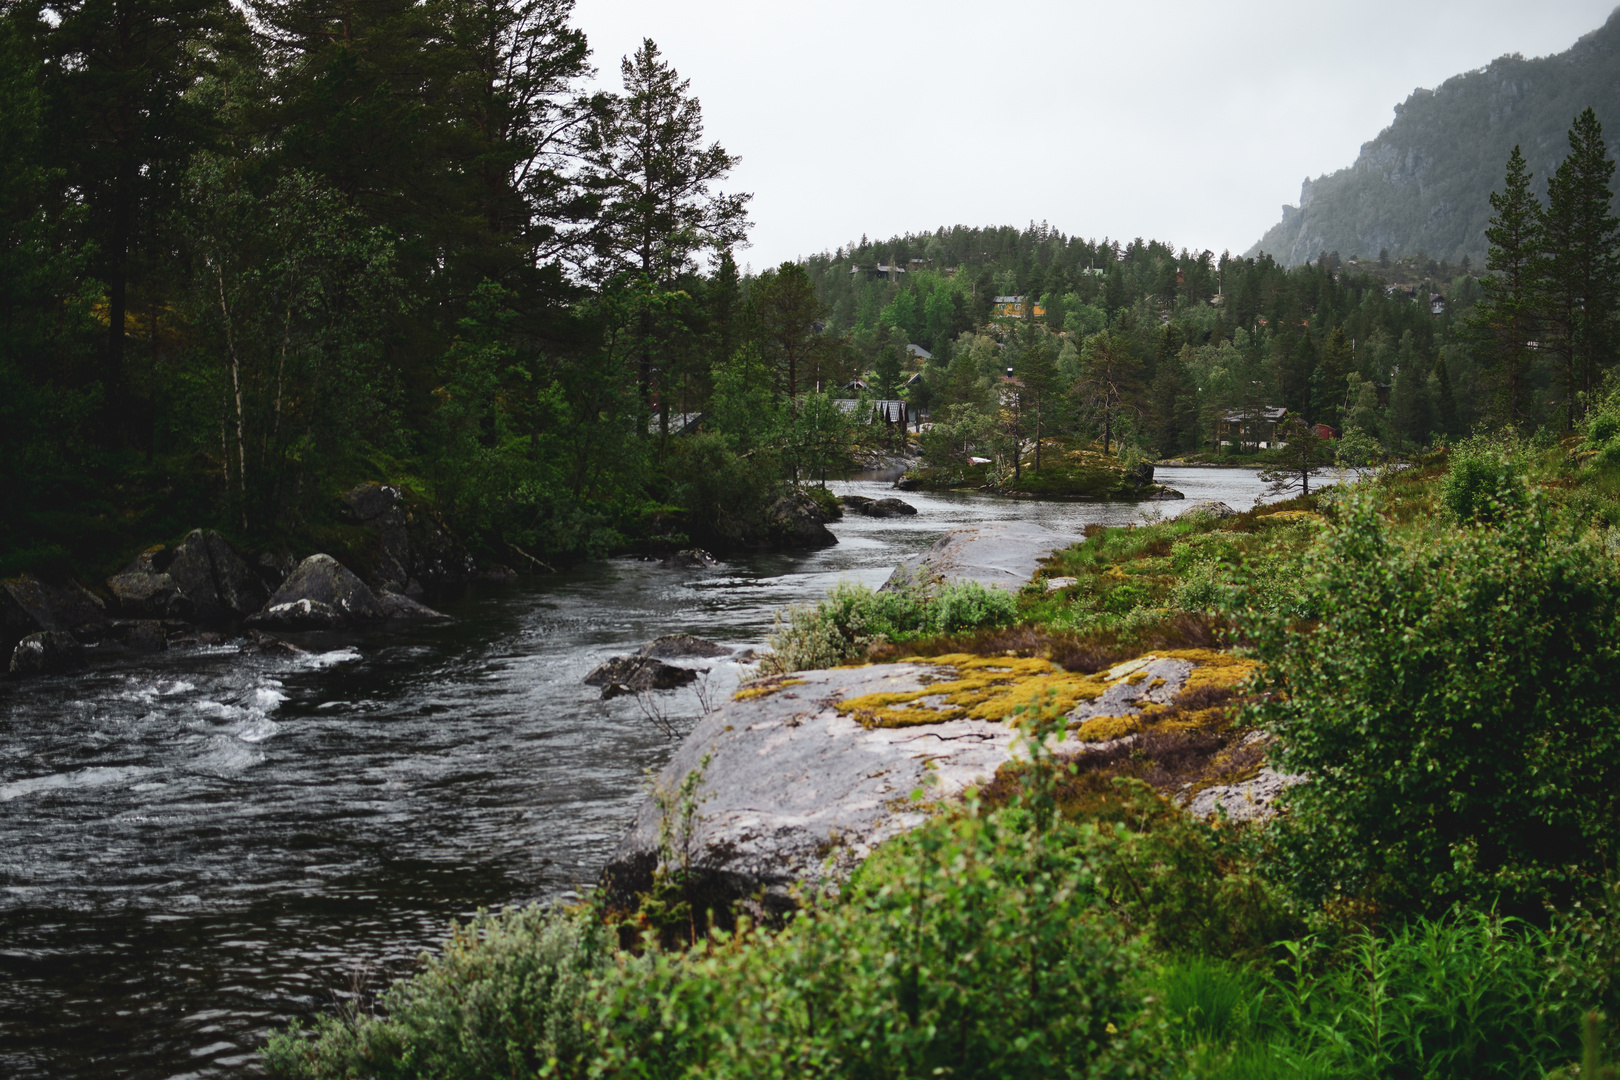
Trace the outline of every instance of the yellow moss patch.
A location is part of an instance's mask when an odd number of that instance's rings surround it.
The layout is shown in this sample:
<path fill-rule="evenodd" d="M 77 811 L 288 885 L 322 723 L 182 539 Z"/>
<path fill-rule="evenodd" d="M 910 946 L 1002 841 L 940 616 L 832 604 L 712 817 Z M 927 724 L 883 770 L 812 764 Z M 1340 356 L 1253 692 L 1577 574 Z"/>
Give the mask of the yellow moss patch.
<path fill-rule="evenodd" d="M 938 675 L 920 690 L 875 692 L 844 700 L 836 708 L 868 728 L 914 726 L 963 719 L 1016 723 L 1022 711 L 1071 712 L 1078 704 L 1098 698 L 1110 687 L 1123 681 L 1135 687 L 1148 679 L 1144 668 L 1155 659 L 1184 659 L 1195 664 L 1184 691 L 1209 686 L 1235 686 L 1251 674 L 1256 662 L 1211 649 L 1183 649 L 1151 653 L 1092 675 L 1073 674 L 1041 658 L 949 654 L 927 658 L 908 658 L 899 662 L 931 666 Z M 1150 705 L 1138 716 L 1092 718 L 1080 726 L 1077 737 L 1089 741 L 1116 738 L 1152 722 L 1154 714 L 1172 708 L 1168 705 Z M 1177 728 L 1208 722 L 1206 711 L 1180 716 L 1171 725 Z M 1149 686 L 1164 685 L 1161 679 Z"/>
<path fill-rule="evenodd" d="M 1299 510 L 1286 510 L 1260 516 L 1256 521 L 1263 522 L 1287 522 L 1306 521 L 1316 524 L 1324 523 L 1323 516 L 1316 512 Z"/>
<path fill-rule="evenodd" d="M 733 696 L 734 700 L 742 701 L 762 698 L 787 687 L 804 684 L 805 680 L 801 679 L 790 679 L 777 677 L 761 680 L 738 689 Z"/>
<path fill-rule="evenodd" d="M 1063 713 L 1100 695 L 1108 684 L 1098 677 L 1070 673 L 1042 658 L 982 657 L 969 654 L 950 654 L 908 662 L 933 664 L 951 673 L 921 690 L 867 694 L 839 703 L 839 711 L 853 716 L 866 727 L 902 727 L 968 718 L 995 721 L 1013 720 L 1020 708 L 1054 708 Z"/>
<path fill-rule="evenodd" d="M 1075 739 L 1087 742 L 1100 742 L 1112 740 L 1142 730 L 1143 718 L 1139 716 L 1098 716 L 1087 720 L 1074 731 Z"/>
<path fill-rule="evenodd" d="M 1248 678 L 1258 666 L 1256 661 L 1235 656 L 1231 653 L 1208 649 L 1166 650 L 1156 655 L 1165 658 L 1183 659 L 1193 662 L 1195 666 L 1182 690 L 1182 694 L 1207 687 L 1236 687 Z"/>

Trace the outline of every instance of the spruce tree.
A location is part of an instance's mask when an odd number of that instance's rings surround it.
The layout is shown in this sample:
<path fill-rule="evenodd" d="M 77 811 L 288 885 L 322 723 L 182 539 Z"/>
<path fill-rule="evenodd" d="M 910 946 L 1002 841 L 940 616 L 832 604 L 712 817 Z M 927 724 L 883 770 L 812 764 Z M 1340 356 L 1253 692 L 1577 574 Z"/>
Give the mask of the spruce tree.
<path fill-rule="evenodd" d="M 1581 401 L 1595 390 L 1612 341 L 1616 311 L 1616 275 L 1620 270 L 1620 220 L 1611 211 L 1613 195 L 1610 184 L 1616 165 L 1609 157 L 1595 112 L 1588 106 L 1575 120 L 1568 134 L 1570 152 L 1549 182 L 1548 203 L 1541 215 L 1543 257 L 1539 265 L 1547 345 L 1557 355 L 1565 396 L 1566 429 L 1574 429 Z"/>
<path fill-rule="evenodd" d="M 666 289 L 680 276 L 694 268 L 694 257 L 700 250 L 726 248 L 745 236 L 747 194 L 725 194 L 714 189 L 739 161 L 717 142 L 704 146 L 702 109 L 690 86 L 662 56 L 653 40 L 645 38 L 640 48 L 620 63 L 625 92 L 599 112 L 590 155 L 604 199 L 596 233 L 597 269 L 603 278 L 627 271 L 639 275 L 647 288 Z M 653 346 L 656 331 L 653 311 L 642 310 L 637 382 L 643 401 L 650 404 L 654 381 Z"/>
<path fill-rule="evenodd" d="M 1494 214 L 1486 231 L 1488 275 L 1481 283 L 1486 298 L 1477 306 L 1472 325 L 1482 340 L 1482 355 L 1496 382 L 1497 408 L 1500 421 L 1522 425 L 1530 416 L 1530 370 L 1539 303 L 1537 278 L 1541 247 L 1540 206 L 1531 189 L 1531 176 L 1519 146 L 1515 146 L 1508 160 L 1502 191 L 1491 193 L 1490 201 Z"/>

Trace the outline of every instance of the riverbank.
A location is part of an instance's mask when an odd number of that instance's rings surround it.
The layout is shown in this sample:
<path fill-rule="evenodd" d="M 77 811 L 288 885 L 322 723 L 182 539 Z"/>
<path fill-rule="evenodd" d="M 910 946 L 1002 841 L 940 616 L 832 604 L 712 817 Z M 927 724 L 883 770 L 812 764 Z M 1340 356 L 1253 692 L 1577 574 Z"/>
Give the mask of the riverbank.
<path fill-rule="evenodd" d="M 1180 520 L 1088 530 L 1018 590 L 1018 624 L 920 638 L 895 622 L 894 600 L 847 587 L 792 622 L 795 630 L 845 642 L 856 665 L 786 673 L 744 689 L 676 753 L 626 842 L 651 879 L 636 908 L 596 905 L 487 919 L 377 1018 L 324 1021 L 315 1043 L 294 1032 L 273 1042 L 268 1061 L 289 1077 L 340 1078 L 359 1061 L 434 1054 L 452 1076 L 478 1076 L 481 1046 L 501 1047 L 518 1071 L 547 1059 L 578 1075 L 624 1063 L 652 1077 L 753 1077 L 765 1058 L 834 1061 L 833 1075 L 861 1075 L 887 1061 L 987 1075 L 1092 1077 L 1128 1067 L 1215 1080 L 1248 1080 L 1289 1061 L 1316 1075 L 1437 1074 L 1464 1060 L 1469 1075 L 1544 1075 L 1578 1055 L 1584 1012 L 1609 1006 L 1620 896 L 1598 870 L 1620 821 L 1602 796 L 1620 775 L 1609 748 L 1620 738 L 1619 580 L 1604 534 L 1618 518 L 1615 477 L 1566 452 L 1477 442 L 1426 468 L 1384 473 L 1347 493 L 1239 514 L 1215 508 Z M 1222 814 L 1175 773 L 1202 756 L 1241 769 L 1271 756 L 1281 768 L 1253 776 L 1255 802 L 1288 788 L 1284 811 L 1260 830 L 1249 813 Z M 569 994 L 473 1000 L 461 990 L 474 972 L 503 972 L 525 955 Z M 1548 813 L 1569 824 L 1556 847 L 1515 826 Z M 750 884 L 765 901 L 752 925 L 724 900 Z M 905 633 L 886 643 L 868 636 L 876 616 Z M 1429 1032 L 1423 1040 L 1385 1040 L 1385 1024 Z M 1607 1034 L 1596 1015 L 1587 1027 L 1591 1062 Z M 1215 783 L 1203 795 L 1248 800 L 1237 784 Z M 493 1032 L 489 1040 L 446 1042 L 440 1031 Z M 1244 655 L 1210 647 L 1228 632 L 1244 643 Z M 1466 1003 L 1482 992 L 1500 1008 L 1469 1013 Z M 1457 867 L 1459 843 L 1479 861 Z"/>
<path fill-rule="evenodd" d="M 840 544 L 811 551 L 738 553 L 706 569 L 680 569 L 631 554 L 498 583 L 476 581 L 430 601 L 452 622 L 301 635 L 305 655 L 252 654 L 231 638 L 155 654 L 98 652 L 80 673 L 0 683 L 0 929 L 10 946 L 0 959 L 0 1073 L 29 1080 L 97 1080 L 108 1073 L 234 1077 L 250 1066 L 268 1033 L 296 1018 L 311 1020 L 352 994 L 357 971 L 371 996 L 441 945 L 447 924 L 486 909 L 586 896 L 640 808 L 647 771 L 661 768 L 677 746 L 626 696 L 606 700 L 582 680 L 597 664 L 667 633 L 692 633 L 741 651 L 766 649 L 775 611 L 819 600 L 841 580 L 880 588 L 898 562 L 927 549 L 950 528 L 1019 520 L 1049 533 L 1056 548 L 1095 524 L 1124 525 L 1183 504 L 1092 504 L 1000 499 L 975 493 L 905 493 L 917 514 L 886 519 L 850 514 L 830 525 Z M 1248 505 L 1263 487 L 1248 473 L 1172 474 L 1194 496 Z M 659 697 L 666 719 L 684 736 L 704 715 L 695 684 Z M 705 691 L 724 701 L 746 669 L 726 659 L 710 663 Z M 896 494 L 888 480 L 830 482 L 833 492 L 879 500 Z"/>

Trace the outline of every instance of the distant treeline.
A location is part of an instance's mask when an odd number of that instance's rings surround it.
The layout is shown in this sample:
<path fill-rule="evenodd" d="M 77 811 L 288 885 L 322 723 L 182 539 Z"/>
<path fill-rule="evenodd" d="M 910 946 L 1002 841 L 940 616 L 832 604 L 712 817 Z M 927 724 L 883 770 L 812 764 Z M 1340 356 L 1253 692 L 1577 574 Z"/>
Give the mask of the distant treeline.
<path fill-rule="evenodd" d="M 1356 460 L 1405 452 L 1482 429 L 1571 432 L 1603 393 L 1614 364 L 1620 299 L 1620 227 L 1611 211 L 1613 164 L 1593 110 L 1587 108 L 1569 131 L 1567 155 L 1550 178 L 1545 206 L 1536 198 L 1523 157 L 1515 149 L 1500 191 L 1490 197 L 1488 275 L 1476 279 L 1467 256 L 1458 267 L 1424 257 L 1344 257 L 1332 251 L 1303 266 L 1284 268 L 1269 256 L 1240 258 L 1137 239 L 1126 244 L 1069 237 L 1042 224 L 1021 230 L 955 228 L 852 244 L 807 260 L 806 267 L 829 311 L 827 333 L 847 336 L 882 393 L 904 391 L 956 431 L 961 454 L 1002 454 L 1035 434 L 1074 435 L 1156 455 L 1245 448 L 1231 428 L 1279 407 L 1310 424 L 1334 428 Z"/>

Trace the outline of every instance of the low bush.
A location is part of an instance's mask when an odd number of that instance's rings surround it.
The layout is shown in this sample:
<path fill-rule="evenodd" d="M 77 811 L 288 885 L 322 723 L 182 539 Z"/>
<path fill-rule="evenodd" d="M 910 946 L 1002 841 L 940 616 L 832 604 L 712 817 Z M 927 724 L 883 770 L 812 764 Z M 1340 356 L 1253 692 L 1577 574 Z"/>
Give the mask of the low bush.
<path fill-rule="evenodd" d="M 579 1075 L 595 1053 L 596 1037 L 592 1031 L 594 987 L 614 963 L 613 935 L 590 911 L 562 912 L 530 907 L 476 918 L 464 926 L 455 926 L 441 954 L 427 960 L 421 972 L 392 986 L 380 999 L 381 1012 L 365 1013 L 356 1005 L 341 1015 L 324 1017 L 307 1033 L 297 1024 L 271 1038 L 264 1053 L 265 1066 L 273 1075 L 299 1080 L 345 1080 L 362 1077 L 384 1080 L 457 1080 L 500 1076 Z"/>
<path fill-rule="evenodd" d="M 1457 444 L 1450 452 L 1449 468 L 1440 485 L 1441 503 L 1458 522 L 1494 521 L 1524 503 L 1525 491 L 1523 450 L 1507 440 L 1478 437 Z"/>

